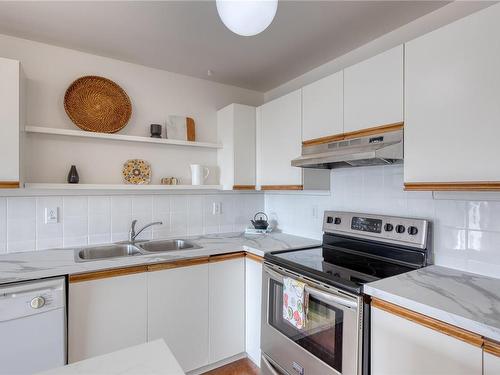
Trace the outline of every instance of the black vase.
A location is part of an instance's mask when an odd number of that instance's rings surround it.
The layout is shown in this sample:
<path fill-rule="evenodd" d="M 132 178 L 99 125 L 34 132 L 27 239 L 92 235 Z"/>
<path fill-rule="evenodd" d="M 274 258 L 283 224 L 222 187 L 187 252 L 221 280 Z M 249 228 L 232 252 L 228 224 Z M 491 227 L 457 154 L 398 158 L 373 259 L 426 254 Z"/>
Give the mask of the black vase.
<path fill-rule="evenodd" d="M 68 183 L 72 183 L 74 184 L 79 183 L 79 176 L 75 165 L 72 165 L 69 172 L 68 177 L 67 179 Z"/>

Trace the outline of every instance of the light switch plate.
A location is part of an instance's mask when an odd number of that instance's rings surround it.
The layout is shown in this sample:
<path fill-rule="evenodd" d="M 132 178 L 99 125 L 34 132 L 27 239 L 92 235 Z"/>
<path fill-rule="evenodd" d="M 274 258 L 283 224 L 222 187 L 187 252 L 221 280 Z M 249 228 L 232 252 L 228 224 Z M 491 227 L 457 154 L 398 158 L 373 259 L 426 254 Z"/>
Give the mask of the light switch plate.
<path fill-rule="evenodd" d="M 46 207 L 45 210 L 45 224 L 57 224 L 58 222 L 58 207 Z"/>

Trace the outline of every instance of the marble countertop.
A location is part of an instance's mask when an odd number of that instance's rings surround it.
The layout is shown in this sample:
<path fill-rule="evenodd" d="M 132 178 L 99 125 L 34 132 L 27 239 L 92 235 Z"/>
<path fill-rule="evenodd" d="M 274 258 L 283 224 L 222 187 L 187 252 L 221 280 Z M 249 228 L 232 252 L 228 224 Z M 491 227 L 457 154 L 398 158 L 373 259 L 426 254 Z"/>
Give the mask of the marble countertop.
<path fill-rule="evenodd" d="M 265 252 L 289 249 L 313 247 L 320 245 L 321 241 L 280 233 L 273 233 L 261 235 L 251 235 L 243 233 L 228 233 L 188 237 L 186 238 L 203 248 L 199 249 L 172 251 L 162 254 L 139 255 L 112 259 L 83 262 L 75 262 L 74 249 L 58 249 L 6 254 L 0 256 L 0 284 L 37 279 L 47 277 L 81 273 L 137 265 L 148 264 L 234 252 L 246 251 L 262 257 Z"/>
<path fill-rule="evenodd" d="M 113 375 L 181 375 L 185 374 L 170 350 L 163 340 L 160 339 L 107 354 L 85 360 L 61 367 L 45 371 L 38 375 L 75 375 L 79 374 L 94 375 L 100 375 L 104 374 Z"/>
<path fill-rule="evenodd" d="M 500 279 L 493 278 L 438 266 L 430 266 L 418 270 L 373 282 L 364 286 L 364 293 L 436 319 L 500 342 Z"/>

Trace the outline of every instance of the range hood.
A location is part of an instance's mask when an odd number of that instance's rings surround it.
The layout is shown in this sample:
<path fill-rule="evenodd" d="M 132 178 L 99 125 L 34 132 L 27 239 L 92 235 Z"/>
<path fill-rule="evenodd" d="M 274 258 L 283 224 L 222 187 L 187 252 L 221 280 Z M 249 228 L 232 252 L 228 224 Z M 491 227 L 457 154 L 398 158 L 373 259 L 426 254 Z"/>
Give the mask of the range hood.
<path fill-rule="evenodd" d="M 302 156 L 291 161 L 292 166 L 305 168 L 328 169 L 351 167 L 394 164 L 403 162 L 403 129 L 394 131 L 355 138 L 314 145 L 302 145 Z"/>

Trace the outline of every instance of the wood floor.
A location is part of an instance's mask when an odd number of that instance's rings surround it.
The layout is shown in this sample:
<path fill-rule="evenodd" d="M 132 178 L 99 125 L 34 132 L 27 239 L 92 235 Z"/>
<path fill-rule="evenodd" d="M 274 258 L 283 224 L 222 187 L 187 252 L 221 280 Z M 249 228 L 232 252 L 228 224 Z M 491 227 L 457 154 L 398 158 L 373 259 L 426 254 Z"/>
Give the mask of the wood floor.
<path fill-rule="evenodd" d="M 203 374 L 204 375 L 260 375 L 260 370 L 253 362 L 246 358 L 241 359 L 229 364 L 210 371 Z"/>

